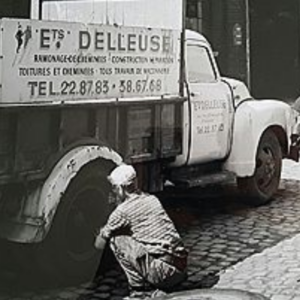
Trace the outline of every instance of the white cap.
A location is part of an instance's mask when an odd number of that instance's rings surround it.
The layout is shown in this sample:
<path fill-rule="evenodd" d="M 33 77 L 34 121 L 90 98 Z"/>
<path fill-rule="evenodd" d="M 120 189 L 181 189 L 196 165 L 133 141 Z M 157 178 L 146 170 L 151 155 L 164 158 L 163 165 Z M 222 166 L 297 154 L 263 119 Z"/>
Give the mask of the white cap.
<path fill-rule="evenodd" d="M 126 165 L 124 164 L 115 168 L 108 177 L 108 179 L 111 183 L 112 185 L 123 186 L 127 186 L 131 184 L 134 180 L 136 177 L 136 172 L 134 168 L 130 165 Z"/>

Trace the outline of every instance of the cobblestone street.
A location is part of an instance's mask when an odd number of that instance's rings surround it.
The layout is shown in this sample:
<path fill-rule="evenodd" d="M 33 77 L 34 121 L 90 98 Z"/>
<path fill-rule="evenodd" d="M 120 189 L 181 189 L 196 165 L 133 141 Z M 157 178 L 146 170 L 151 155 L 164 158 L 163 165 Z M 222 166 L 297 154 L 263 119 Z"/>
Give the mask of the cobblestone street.
<path fill-rule="evenodd" d="M 252 256 L 232 267 L 222 274 L 221 272 L 219 281 L 215 288 L 235 288 L 259 293 L 269 297 L 273 300 L 300 300 L 300 236 L 298 235 L 281 242 L 271 248 L 267 249 L 263 252 Z"/>
<path fill-rule="evenodd" d="M 205 287 L 211 287 L 218 282 L 219 276 L 232 266 L 252 255 L 260 252 L 277 244 L 282 241 L 291 237 L 300 232 L 300 197 L 298 193 L 300 186 L 299 180 L 283 180 L 276 199 L 267 205 L 255 208 L 241 203 L 240 199 L 236 196 L 234 188 L 228 188 L 224 191 L 217 191 L 213 194 L 199 197 L 197 193 L 203 193 L 203 191 L 195 191 L 189 196 L 180 196 L 175 199 L 168 199 L 164 201 L 165 206 L 179 229 L 189 250 L 189 260 L 188 279 L 180 286 L 178 290 Z M 126 281 L 123 272 L 114 264 L 107 272 L 99 276 L 93 281 L 80 286 L 64 288 L 33 291 L 34 284 L 25 290 L 15 288 L 14 280 L 20 283 L 20 278 L 11 279 L 8 285 L 3 288 L 0 296 L 0 300 L 9 299 L 28 299 L 32 300 L 43 299 L 110 299 L 115 300 L 120 299 L 128 293 Z M 232 287 L 236 288 L 241 287 L 237 285 Z M 30 279 L 30 274 L 25 276 Z"/>

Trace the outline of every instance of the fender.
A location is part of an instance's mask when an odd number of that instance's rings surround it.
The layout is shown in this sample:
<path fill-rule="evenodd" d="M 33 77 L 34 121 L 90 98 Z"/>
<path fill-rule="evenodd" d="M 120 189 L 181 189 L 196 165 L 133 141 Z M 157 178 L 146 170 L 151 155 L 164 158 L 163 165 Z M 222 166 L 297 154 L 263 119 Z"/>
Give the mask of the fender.
<path fill-rule="evenodd" d="M 251 176 L 255 173 L 256 155 L 259 142 L 263 132 L 269 128 L 277 128 L 276 132 L 279 131 L 284 133 L 284 138 L 286 143 L 287 149 L 289 149 L 292 130 L 294 123 L 293 113 L 291 107 L 287 104 L 283 102 L 275 100 L 248 100 L 250 101 L 241 102 L 236 110 L 234 122 L 233 141 L 231 152 L 224 165 L 224 169 L 233 172 L 239 177 Z"/>
<path fill-rule="evenodd" d="M 74 148 L 63 156 L 56 164 L 44 182 L 28 195 L 24 201 L 22 209 L 17 218 L 6 224 L 6 230 L 10 225 L 10 229 L 6 231 L 6 238 L 13 241 L 29 243 L 42 241 L 48 232 L 50 228 L 54 215 L 62 197 L 72 180 L 84 166 L 100 158 L 111 161 L 118 166 L 122 163 L 122 159 L 120 155 L 107 146 L 91 145 L 87 146 L 81 146 Z"/>

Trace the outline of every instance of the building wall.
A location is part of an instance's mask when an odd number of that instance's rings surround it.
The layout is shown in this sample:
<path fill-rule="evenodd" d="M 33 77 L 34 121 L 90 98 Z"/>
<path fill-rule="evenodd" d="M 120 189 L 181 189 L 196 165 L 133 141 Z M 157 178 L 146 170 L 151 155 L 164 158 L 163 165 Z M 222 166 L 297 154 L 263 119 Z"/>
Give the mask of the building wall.
<path fill-rule="evenodd" d="M 251 90 L 253 95 L 258 98 L 278 98 L 289 101 L 294 99 L 299 96 L 300 90 L 300 66 L 299 62 L 300 46 L 300 0 L 249 0 L 250 38 L 250 46 L 251 59 L 250 63 L 251 79 Z"/>
<path fill-rule="evenodd" d="M 216 0 L 187 0 L 187 17 L 186 24 L 187 28 L 195 30 L 205 35 L 211 43 L 221 70 L 222 75 L 237 78 L 242 80 L 248 83 L 247 60 L 247 46 L 246 9 L 246 0 L 228 0 L 224 1 Z"/>
<path fill-rule="evenodd" d="M 23 18 L 28 18 L 30 14 L 30 0 L 14 1 L 16 0 L 1 0 L 0 3 L 0 18 L 3 17 Z"/>
<path fill-rule="evenodd" d="M 210 22 L 211 17 L 210 10 L 210 0 L 187 0 L 186 16 L 186 27 L 189 29 L 197 31 L 202 33 L 205 35 L 209 32 Z"/>
<path fill-rule="evenodd" d="M 248 81 L 247 74 L 247 35 L 246 12 L 246 0 L 227 0 L 226 17 L 226 25 L 227 39 L 225 42 L 228 48 L 227 51 L 227 62 L 226 75 L 232 77 L 236 77 L 246 82 Z"/>

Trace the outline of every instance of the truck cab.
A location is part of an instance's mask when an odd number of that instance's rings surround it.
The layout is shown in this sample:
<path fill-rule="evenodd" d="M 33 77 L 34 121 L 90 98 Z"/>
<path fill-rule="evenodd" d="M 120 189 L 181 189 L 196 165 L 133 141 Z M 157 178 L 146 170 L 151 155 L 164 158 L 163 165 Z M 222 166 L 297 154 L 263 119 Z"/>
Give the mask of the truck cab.
<path fill-rule="evenodd" d="M 184 131 L 184 136 L 190 140 L 184 143 L 185 148 L 183 155 L 177 158 L 178 163 L 185 163 L 188 165 L 202 164 L 214 160 L 220 160 L 225 158 L 229 153 L 231 144 L 234 112 L 234 104 L 232 100 L 231 88 L 227 83 L 222 81 L 221 77 L 214 58 L 211 47 L 206 39 L 198 33 L 187 30 L 185 48 L 186 46 L 186 90 L 189 100 L 185 105 L 185 111 L 190 115 L 185 118 Z"/>
<path fill-rule="evenodd" d="M 298 135 L 296 123 L 298 113 L 287 104 L 282 101 L 271 99 L 254 100 L 244 82 L 235 79 L 222 77 L 219 71 L 209 42 L 200 34 L 187 30 L 186 34 L 185 51 L 186 63 L 186 93 L 188 100 L 184 105 L 183 130 L 183 150 L 172 165 L 174 169 L 171 173 L 170 180 L 185 187 L 191 187 L 230 181 L 234 177 L 247 202 L 257 205 L 265 203 L 271 199 L 276 192 L 280 178 L 282 158 L 297 158 L 292 140 Z"/>

